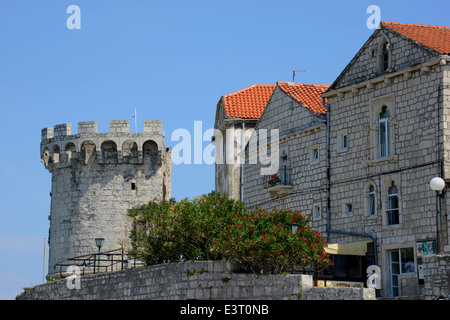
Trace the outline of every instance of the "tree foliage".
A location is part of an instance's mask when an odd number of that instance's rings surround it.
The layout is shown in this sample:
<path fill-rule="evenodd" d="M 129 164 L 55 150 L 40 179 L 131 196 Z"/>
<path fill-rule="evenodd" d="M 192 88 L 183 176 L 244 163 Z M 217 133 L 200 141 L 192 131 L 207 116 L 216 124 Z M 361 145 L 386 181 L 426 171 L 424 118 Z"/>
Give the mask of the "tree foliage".
<path fill-rule="evenodd" d="M 278 273 L 317 264 L 324 266 L 332 264 L 324 249 L 326 245 L 325 239 L 308 225 L 310 216 L 304 216 L 299 211 L 279 210 L 266 211 L 258 209 L 251 211 L 247 210 L 242 202 L 228 198 L 226 194 L 217 194 L 213 192 L 192 200 L 151 202 L 140 208 L 129 211 L 129 216 L 133 218 L 134 228 L 130 235 L 132 246 L 129 255 L 148 264 L 155 264 L 187 260 L 218 260 L 223 259 L 240 264 L 243 269 L 253 272 Z M 292 234 L 291 229 L 294 224 L 298 230 Z"/>

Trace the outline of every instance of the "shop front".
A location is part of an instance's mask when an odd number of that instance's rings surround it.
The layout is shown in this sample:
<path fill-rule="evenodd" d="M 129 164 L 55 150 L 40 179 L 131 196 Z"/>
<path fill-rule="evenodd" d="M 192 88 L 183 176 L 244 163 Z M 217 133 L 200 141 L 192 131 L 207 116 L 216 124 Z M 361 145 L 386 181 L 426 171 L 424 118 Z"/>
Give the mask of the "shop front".
<path fill-rule="evenodd" d="M 325 250 L 330 255 L 330 259 L 333 261 L 333 265 L 317 272 L 316 283 L 317 286 L 330 287 L 367 287 L 367 268 L 371 265 L 375 264 L 374 257 L 373 243 L 372 240 L 365 240 L 363 241 L 329 244 Z"/>

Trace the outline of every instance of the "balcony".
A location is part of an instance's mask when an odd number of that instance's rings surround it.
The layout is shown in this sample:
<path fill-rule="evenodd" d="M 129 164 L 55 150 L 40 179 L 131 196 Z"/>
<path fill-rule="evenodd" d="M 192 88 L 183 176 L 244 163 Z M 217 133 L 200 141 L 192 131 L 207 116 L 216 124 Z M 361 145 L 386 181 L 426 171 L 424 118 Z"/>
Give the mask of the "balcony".
<path fill-rule="evenodd" d="M 276 174 L 266 176 L 264 193 L 265 192 L 269 193 L 272 197 L 278 197 L 290 193 L 293 187 L 291 184 L 290 175 L 290 171 L 288 167 L 284 166 L 284 167 L 280 168 Z"/>

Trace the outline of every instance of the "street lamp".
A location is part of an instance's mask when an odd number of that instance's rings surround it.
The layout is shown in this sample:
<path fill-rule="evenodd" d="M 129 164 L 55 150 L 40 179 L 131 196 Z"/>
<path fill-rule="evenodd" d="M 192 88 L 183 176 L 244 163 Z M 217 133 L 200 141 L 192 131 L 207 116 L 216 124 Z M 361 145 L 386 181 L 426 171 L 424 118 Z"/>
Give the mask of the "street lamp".
<path fill-rule="evenodd" d="M 440 199 L 439 197 L 441 193 L 445 186 L 445 182 L 442 178 L 436 177 L 430 181 L 430 186 L 432 190 L 436 191 L 436 222 L 437 234 L 436 238 L 437 246 L 437 254 L 442 253 L 441 247 L 442 243 L 442 236 L 440 230 Z"/>
<path fill-rule="evenodd" d="M 103 238 L 95 238 L 96 245 L 98 248 L 98 271 L 100 274 L 100 252 L 101 248 L 103 245 L 105 239 Z"/>

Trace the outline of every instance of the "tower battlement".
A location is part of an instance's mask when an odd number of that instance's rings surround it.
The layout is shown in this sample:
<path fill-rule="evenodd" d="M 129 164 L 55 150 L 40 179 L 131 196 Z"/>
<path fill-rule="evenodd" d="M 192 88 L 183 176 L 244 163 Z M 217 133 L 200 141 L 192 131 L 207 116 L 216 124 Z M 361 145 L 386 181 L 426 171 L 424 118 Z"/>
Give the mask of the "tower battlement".
<path fill-rule="evenodd" d="M 105 239 L 103 250 L 114 250 L 122 246 L 126 249 L 129 245 L 129 233 L 133 226 L 131 218 L 127 216 L 128 210 L 142 206 L 153 200 L 169 200 L 171 196 L 172 162 L 171 157 L 171 148 L 164 147 L 164 137 L 161 120 L 143 120 L 143 132 L 130 132 L 129 121 L 123 120 L 111 120 L 109 126 L 109 132 L 103 133 L 97 132 L 97 121 L 78 122 L 78 133 L 72 134 L 71 123 L 65 123 L 41 129 L 40 157 L 45 167 L 52 175 L 49 241 L 49 276 L 53 276 L 60 271 L 58 263 L 72 257 L 95 253 L 97 249 L 94 239 L 100 237 Z"/>
<path fill-rule="evenodd" d="M 144 154 L 152 150 L 162 152 L 164 147 L 164 139 L 161 120 L 143 120 L 143 132 L 135 133 L 130 132 L 129 120 L 111 120 L 109 124 L 109 133 L 97 133 L 97 121 L 86 121 L 78 123 L 78 134 L 71 134 L 71 123 L 58 124 L 53 127 L 46 127 L 41 130 L 41 145 L 40 152 L 41 160 L 47 169 L 51 170 L 55 167 L 70 165 L 72 159 L 78 159 L 88 161 L 93 155 L 97 159 L 99 163 L 143 163 Z"/>

